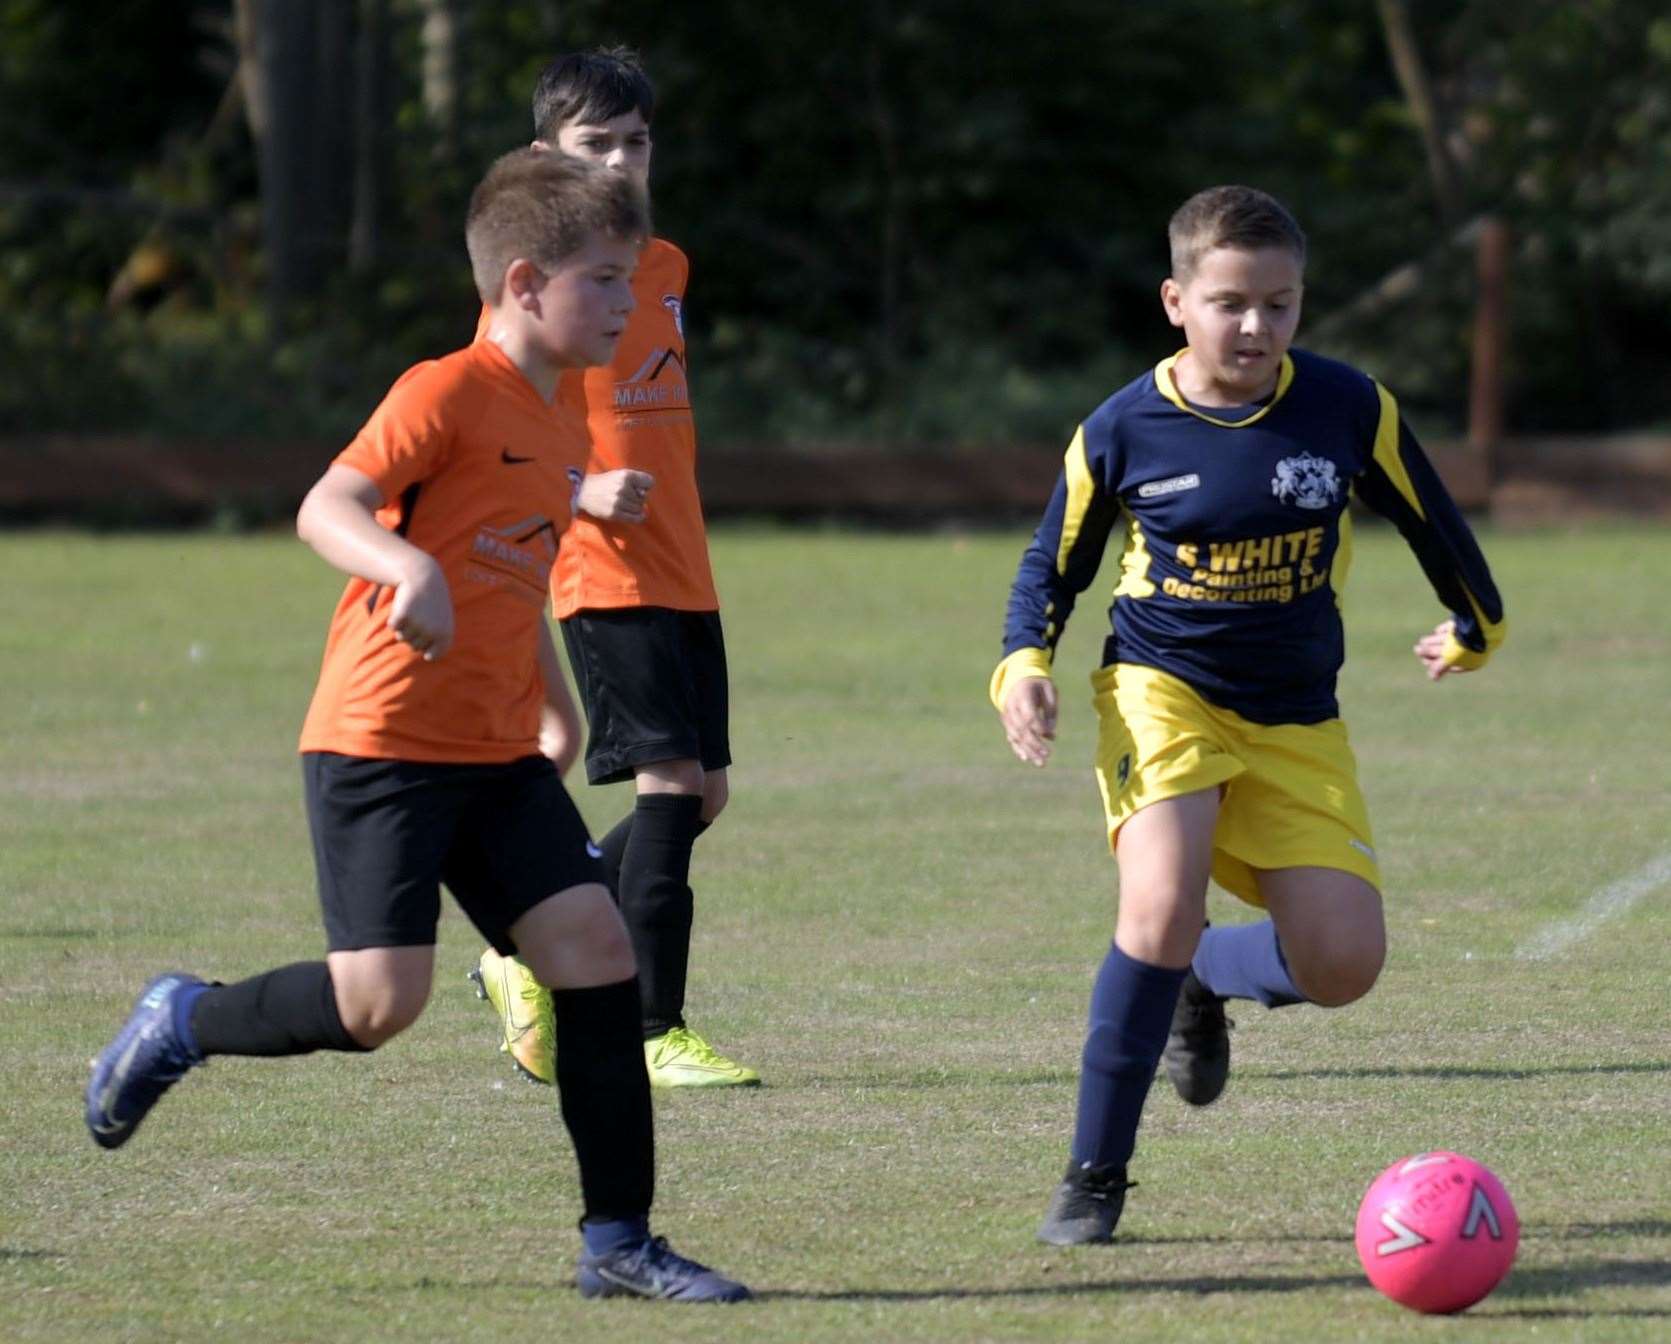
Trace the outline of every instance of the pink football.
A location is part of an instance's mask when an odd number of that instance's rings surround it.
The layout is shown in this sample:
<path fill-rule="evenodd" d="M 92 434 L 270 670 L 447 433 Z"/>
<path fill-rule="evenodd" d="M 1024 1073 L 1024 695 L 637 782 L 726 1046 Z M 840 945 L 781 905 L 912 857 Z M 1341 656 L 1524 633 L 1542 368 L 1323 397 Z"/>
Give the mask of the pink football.
<path fill-rule="evenodd" d="M 1515 1209 L 1503 1185 L 1486 1166 L 1456 1152 L 1435 1151 L 1416 1155 L 1389 1166 L 1370 1186 L 1358 1210 L 1355 1236 L 1357 1252 L 1370 1282 L 1390 1299 L 1419 1312 L 1441 1314 L 1462 1311 L 1486 1297 L 1508 1274 L 1518 1246 L 1519 1226 Z"/>

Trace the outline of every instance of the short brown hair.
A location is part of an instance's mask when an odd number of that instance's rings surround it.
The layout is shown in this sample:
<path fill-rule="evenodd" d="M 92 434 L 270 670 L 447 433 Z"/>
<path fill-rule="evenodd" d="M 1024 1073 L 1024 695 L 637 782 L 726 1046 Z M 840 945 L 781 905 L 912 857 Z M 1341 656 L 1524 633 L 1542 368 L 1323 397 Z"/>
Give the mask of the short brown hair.
<path fill-rule="evenodd" d="M 628 175 L 560 152 L 525 148 L 504 155 L 492 165 L 472 194 L 466 221 L 466 243 L 478 292 L 484 303 L 497 304 L 509 264 L 521 257 L 549 271 L 601 233 L 626 241 L 646 241 L 650 233 L 649 207 L 644 192 Z"/>
<path fill-rule="evenodd" d="M 648 125 L 654 117 L 656 94 L 637 53 L 626 46 L 610 46 L 566 55 L 551 62 L 537 79 L 532 101 L 535 137 L 553 143 L 564 126 L 573 123 L 606 122 L 636 109 Z"/>
<path fill-rule="evenodd" d="M 1173 214 L 1169 225 L 1172 277 L 1181 283 L 1189 278 L 1203 254 L 1221 246 L 1251 251 L 1264 248 L 1282 248 L 1292 251 L 1303 268 L 1307 250 L 1306 237 L 1291 213 L 1276 198 L 1251 187 L 1228 185 L 1206 189 L 1191 197 Z"/>

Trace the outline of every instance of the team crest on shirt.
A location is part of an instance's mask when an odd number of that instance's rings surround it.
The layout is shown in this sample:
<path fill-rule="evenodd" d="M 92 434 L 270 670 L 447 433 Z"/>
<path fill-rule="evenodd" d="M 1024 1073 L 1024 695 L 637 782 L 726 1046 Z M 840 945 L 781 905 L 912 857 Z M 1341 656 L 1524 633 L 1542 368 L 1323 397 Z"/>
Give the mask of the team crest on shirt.
<path fill-rule="evenodd" d="M 663 306 L 668 309 L 674 321 L 676 330 L 682 340 L 684 336 L 682 321 L 682 300 L 677 294 L 664 294 L 661 299 Z"/>
<path fill-rule="evenodd" d="M 1292 503 L 1304 509 L 1324 509 L 1335 503 L 1342 489 L 1334 461 L 1306 453 L 1277 462 L 1271 485 L 1273 493 L 1282 503 Z"/>

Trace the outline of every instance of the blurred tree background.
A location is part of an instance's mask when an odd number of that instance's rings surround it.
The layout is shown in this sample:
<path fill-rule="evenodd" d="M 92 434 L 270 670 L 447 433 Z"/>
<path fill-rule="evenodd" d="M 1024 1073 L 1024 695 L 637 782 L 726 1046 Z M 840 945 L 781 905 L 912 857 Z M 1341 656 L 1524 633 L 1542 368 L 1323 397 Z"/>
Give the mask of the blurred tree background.
<path fill-rule="evenodd" d="M 1474 266 L 1471 242 L 1487 214 L 1513 229 L 1508 427 L 1517 433 L 1650 427 L 1671 421 L 1671 18 L 1658 0 L 1174 0 L 1158 6 L 1077 0 L 860 0 L 780 6 L 737 0 L 637 7 L 578 0 L 0 0 L 0 433 L 112 432 L 232 438 L 348 436 L 402 367 L 467 341 L 477 311 L 460 240 L 468 190 L 493 156 L 528 139 L 531 83 L 554 53 L 620 41 L 640 49 L 660 92 L 653 180 L 658 227 L 693 256 L 688 316 L 700 422 L 706 445 L 939 444 L 1058 439 L 1095 403 L 1173 347 L 1156 299 L 1169 213 L 1191 191 L 1225 180 L 1264 186 L 1291 203 L 1312 239 L 1304 345 L 1355 360 L 1393 386 L 1429 433 L 1455 432 L 1464 417 Z"/>

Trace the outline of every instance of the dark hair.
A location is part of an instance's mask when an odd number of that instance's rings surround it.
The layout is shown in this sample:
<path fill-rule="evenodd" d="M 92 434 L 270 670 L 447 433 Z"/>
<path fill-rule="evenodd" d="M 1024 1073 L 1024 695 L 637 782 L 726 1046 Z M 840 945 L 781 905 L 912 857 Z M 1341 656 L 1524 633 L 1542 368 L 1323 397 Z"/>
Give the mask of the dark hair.
<path fill-rule="evenodd" d="M 1306 237 L 1291 213 L 1271 195 L 1247 186 L 1227 185 L 1206 189 L 1189 198 L 1173 215 L 1169 225 L 1172 277 L 1181 284 L 1188 279 L 1204 253 L 1221 246 L 1241 249 L 1284 248 L 1292 251 L 1303 268 L 1307 251 Z"/>
<path fill-rule="evenodd" d="M 535 138 L 553 143 L 562 127 L 571 123 L 607 121 L 636 109 L 648 124 L 653 119 L 655 92 L 636 52 L 622 45 L 563 55 L 547 66 L 536 82 L 532 102 Z"/>
<path fill-rule="evenodd" d="M 510 152 L 495 162 L 472 193 L 465 227 L 466 243 L 478 292 L 485 303 L 497 304 L 509 264 L 522 257 L 549 271 L 601 233 L 627 241 L 647 241 L 651 229 L 647 197 L 629 176 L 569 155 L 526 148 Z"/>

